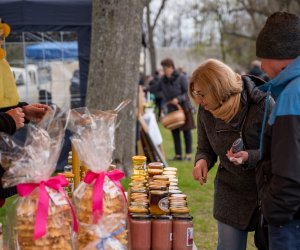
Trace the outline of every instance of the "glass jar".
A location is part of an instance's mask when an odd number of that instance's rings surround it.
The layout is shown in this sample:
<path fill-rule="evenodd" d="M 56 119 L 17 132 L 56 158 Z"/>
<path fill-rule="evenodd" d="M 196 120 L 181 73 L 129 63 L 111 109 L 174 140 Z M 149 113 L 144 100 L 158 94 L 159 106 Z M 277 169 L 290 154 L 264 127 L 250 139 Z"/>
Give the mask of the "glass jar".
<path fill-rule="evenodd" d="M 160 217 L 156 217 L 152 220 L 151 227 L 152 227 L 151 234 L 151 242 L 152 250 L 171 250 L 172 248 L 172 217 L 170 216 L 158 216 Z"/>
<path fill-rule="evenodd" d="M 168 190 L 161 188 L 161 190 L 150 190 L 149 194 L 150 204 L 150 213 L 153 215 L 164 215 L 169 214 L 169 207 Z"/>
<path fill-rule="evenodd" d="M 146 176 L 147 174 L 146 168 L 146 164 L 147 158 L 144 156 L 134 156 L 132 157 L 133 171 L 133 175 Z"/>
<path fill-rule="evenodd" d="M 151 216 L 149 215 L 138 215 L 132 214 L 130 215 L 129 224 L 129 239 L 130 249 L 133 250 L 150 250 L 151 248 Z"/>
<path fill-rule="evenodd" d="M 173 236 L 173 243 L 172 241 L 173 250 L 192 250 L 193 246 L 193 229 L 192 216 L 188 215 L 189 216 L 173 216 L 173 222 L 172 226 Z"/>

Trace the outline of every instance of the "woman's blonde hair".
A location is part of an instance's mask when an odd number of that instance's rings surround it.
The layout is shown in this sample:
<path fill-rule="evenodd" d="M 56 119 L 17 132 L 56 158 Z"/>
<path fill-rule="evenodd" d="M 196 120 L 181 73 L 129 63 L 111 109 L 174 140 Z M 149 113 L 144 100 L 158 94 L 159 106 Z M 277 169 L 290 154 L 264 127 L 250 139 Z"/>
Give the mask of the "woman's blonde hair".
<path fill-rule="evenodd" d="M 192 93 L 195 85 L 200 86 L 201 90 L 205 93 L 211 94 L 216 101 L 221 104 L 229 99 L 229 97 L 237 94 L 242 92 L 242 88 L 243 89 L 241 76 L 233 71 L 229 66 L 218 60 L 214 59 L 209 59 L 200 64 L 199 66 L 193 73 L 189 85 L 189 95 L 195 102 L 195 98 Z"/>

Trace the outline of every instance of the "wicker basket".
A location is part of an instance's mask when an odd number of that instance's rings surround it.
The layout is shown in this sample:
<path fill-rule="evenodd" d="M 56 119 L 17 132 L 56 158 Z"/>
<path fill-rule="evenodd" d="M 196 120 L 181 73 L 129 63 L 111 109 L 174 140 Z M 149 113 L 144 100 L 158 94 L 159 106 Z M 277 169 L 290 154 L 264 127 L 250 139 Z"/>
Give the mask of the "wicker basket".
<path fill-rule="evenodd" d="M 185 123 L 186 119 L 185 114 L 182 108 L 179 104 L 175 105 L 177 106 L 178 110 L 171 112 L 167 114 L 163 117 L 160 120 L 164 127 L 171 130 L 176 129 L 182 127 Z"/>

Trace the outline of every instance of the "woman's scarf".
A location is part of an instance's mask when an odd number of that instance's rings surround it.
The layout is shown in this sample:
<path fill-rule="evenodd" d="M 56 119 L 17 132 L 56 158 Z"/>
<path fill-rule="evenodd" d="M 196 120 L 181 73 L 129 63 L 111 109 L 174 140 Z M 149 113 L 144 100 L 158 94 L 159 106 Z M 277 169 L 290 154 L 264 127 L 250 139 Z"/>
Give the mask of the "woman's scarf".
<path fill-rule="evenodd" d="M 241 92 L 237 94 L 233 95 L 226 101 L 221 104 L 217 109 L 213 110 L 209 110 L 213 115 L 216 118 L 218 118 L 222 120 L 227 123 L 231 121 L 238 112 L 240 107 Z"/>

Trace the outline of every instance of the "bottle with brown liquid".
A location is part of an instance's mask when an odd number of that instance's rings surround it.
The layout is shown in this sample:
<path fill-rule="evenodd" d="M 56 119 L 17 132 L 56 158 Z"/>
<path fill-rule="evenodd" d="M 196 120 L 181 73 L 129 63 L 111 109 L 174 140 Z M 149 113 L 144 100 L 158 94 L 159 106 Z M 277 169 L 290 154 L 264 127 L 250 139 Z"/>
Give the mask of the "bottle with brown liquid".
<path fill-rule="evenodd" d="M 172 248 L 172 217 L 170 216 L 158 216 L 160 217 L 156 217 L 152 220 L 151 237 L 151 242 L 152 250 L 171 250 Z"/>
<path fill-rule="evenodd" d="M 189 216 L 173 216 L 173 222 L 172 226 L 173 236 L 173 240 L 172 247 L 173 245 L 173 250 L 192 250 L 193 246 L 193 229 L 192 216 L 188 215 Z"/>
<path fill-rule="evenodd" d="M 133 250 L 150 250 L 151 248 L 151 216 L 149 215 L 142 215 L 132 214 L 130 215 L 129 224 L 129 231 L 130 249 Z"/>

